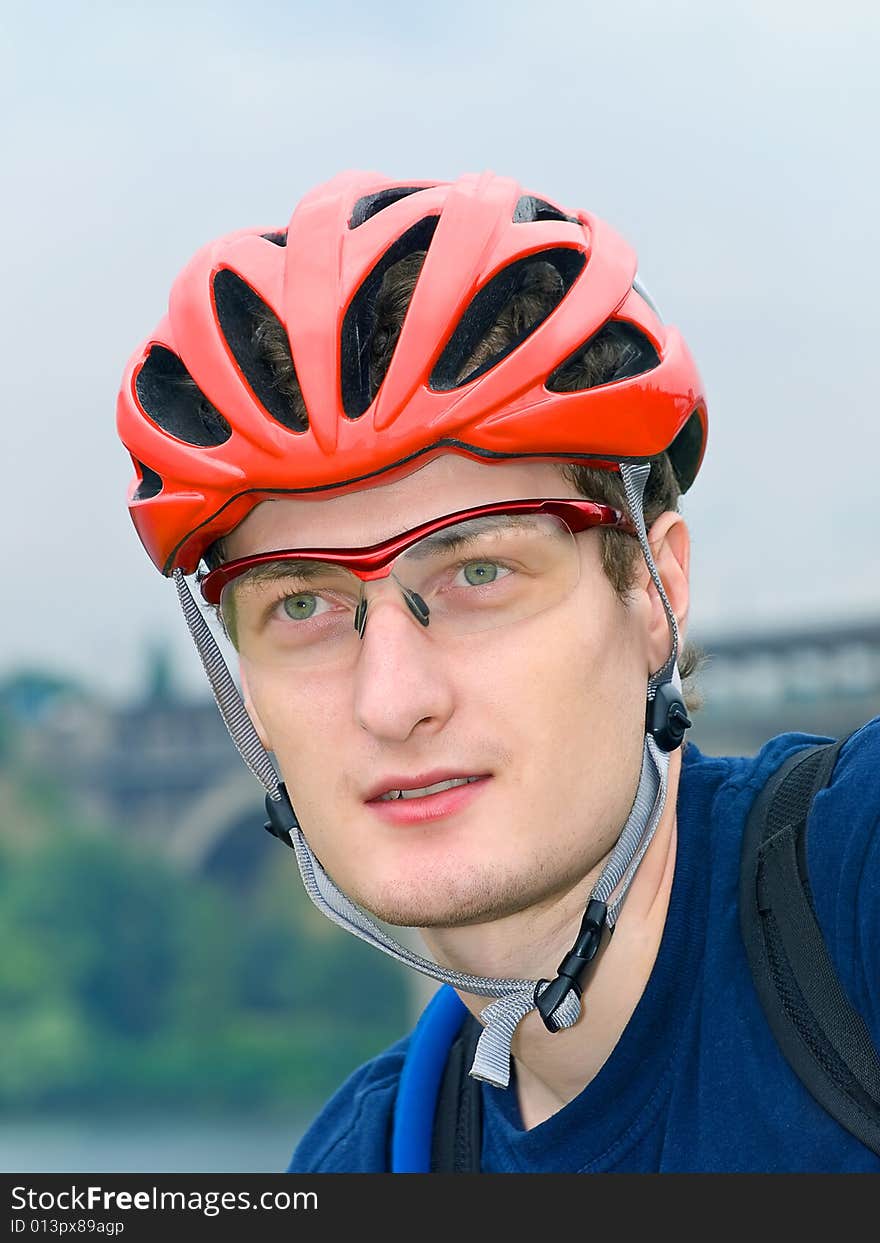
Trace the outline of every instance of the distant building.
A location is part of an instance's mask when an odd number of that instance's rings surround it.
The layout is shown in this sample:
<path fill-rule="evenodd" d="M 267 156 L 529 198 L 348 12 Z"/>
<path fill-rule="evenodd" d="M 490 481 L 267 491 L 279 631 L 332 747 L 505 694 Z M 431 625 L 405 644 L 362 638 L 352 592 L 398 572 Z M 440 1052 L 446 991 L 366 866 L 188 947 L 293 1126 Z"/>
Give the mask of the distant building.
<path fill-rule="evenodd" d="M 698 640 L 709 657 L 700 681 L 705 693 L 705 705 L 695 716 L 690 736 L 701 749 L 712 754 L 754 754 L 768 738 L 782 732 L 795 731 L 837 738 L 848 733 L 880 713 L 880 616 L 877 620 L 754 632 Z"/>

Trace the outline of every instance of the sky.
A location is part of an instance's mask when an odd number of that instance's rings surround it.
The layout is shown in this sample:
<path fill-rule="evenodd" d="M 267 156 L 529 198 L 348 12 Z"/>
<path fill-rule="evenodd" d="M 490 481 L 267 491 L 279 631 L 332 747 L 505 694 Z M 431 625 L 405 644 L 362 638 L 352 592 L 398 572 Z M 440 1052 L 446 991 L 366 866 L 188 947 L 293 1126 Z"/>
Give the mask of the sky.
<path fill-rule="evenodd" d="M 444 5 L 275 2 L 141 5 L 93 2 L 8 7 L 0 22 L 0 107 L 3 159 L 0 405 L 6 470 L 0 497 L 0 566 L 8 595 L 0 635 L 0 676 L 24 666 L 52 667 L 120 697 L 138 689 L 148 648 L 167 643 L 182 684 L 201 685 L 201 674 L 170 583 L 155 570 L 140 545 L 125 508 L 131 464 L 115 433 L 115 397 L 127 357 L 162 317 L 175 274 L 204 242 L 240 227 L 284 227 L 301 194 L 344 168 L 374 169 L 396 180 L 441 180 L 489 169 L 563 205 L 603 216 L 636 247 L 641 276 L 668 321 L 682 329 L 706 382 L 710 440 L 702 473 L 681 506 L 693 536 L 691 636 L 880 616 L 880 569 L 876 539 L 880 437 L 877 391 L 880 62 L 880 5 L 842 0 L 832 6 L 808 0 L 630 0 L 626 5 L 445 0 Z"/>

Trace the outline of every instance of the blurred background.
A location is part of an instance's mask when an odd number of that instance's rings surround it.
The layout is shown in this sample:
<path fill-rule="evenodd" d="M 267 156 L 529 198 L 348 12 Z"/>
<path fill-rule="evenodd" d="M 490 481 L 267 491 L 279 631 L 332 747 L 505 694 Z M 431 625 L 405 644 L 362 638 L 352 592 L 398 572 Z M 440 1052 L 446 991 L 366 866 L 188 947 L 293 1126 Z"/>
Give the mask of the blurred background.
<path fill-rule="evenodd" d="M 708 459 L 683 508 L 693 536 L 691 636 L 709 653 L 692 739 L 706 752 L 747 754 L 786 728 L 835 737 L 880 712 L 880 569 L 876 548 L 880 430 L 874 375 L 876 338 L 880 9 L 866 1 L 760 0 L 529 4 L 514 0 L 422 7 L 399 0 L 130 5 L 49 3 L 6 7 L 0 21 L 3 166 L 2 420 L 4 455 L 0 556 L 5 592 L 0 637 L 0 1169 L 11 1171 L 282 1171 L 301 1129 L 350 1070 L 404 1033 L 425 1000 L 424 984 L 320 917 L 302 893 L 293 858 L 262 830 L 261 789 L 240 762 L 218 718 L 169 584 L 142 552 L 124 507 L 131 466 L 115 435 L 115 395 L 126 357 L 162 316 L 173 276 L 205 240 L 243 226 L 283 227 L 303 191 L 346 167 L 374 168 L 396 179 L 445 179 L 488 168 L 570 208 L 584 207 L 610 220 L 639 250 L 640 275 L 667 318 L 682 329 L 703 371 L 711 404 Z"/>

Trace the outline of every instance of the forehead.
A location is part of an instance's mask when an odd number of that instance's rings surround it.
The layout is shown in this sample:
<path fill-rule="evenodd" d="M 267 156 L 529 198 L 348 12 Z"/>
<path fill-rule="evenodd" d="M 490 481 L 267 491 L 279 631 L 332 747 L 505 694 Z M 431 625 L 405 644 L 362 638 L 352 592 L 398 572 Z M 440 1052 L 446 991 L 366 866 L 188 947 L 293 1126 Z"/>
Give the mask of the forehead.
<path fill-rule="evenodd" d="M 483 463 L 448 453 L 395 482 L 327 499 L 286 498 L 261 502 L 224 541 L 227 558 L 233 559 L 275 549 L 295 547 L 344 547 L 374 544 L 437 517 L 463 509 L 505 500 L 579 496 L 576 489 L 563 479 L 559 463 L 524 460 L 515 462 Z"/>

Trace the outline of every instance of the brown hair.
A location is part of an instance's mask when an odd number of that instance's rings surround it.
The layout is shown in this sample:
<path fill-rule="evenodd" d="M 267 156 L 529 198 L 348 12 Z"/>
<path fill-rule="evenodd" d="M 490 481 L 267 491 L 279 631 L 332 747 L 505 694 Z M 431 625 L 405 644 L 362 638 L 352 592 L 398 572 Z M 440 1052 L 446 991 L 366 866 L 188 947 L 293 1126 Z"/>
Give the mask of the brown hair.
<path fill-rule="evenodd" d="M 501 308 L 489 330 L 482 336 L 458 370 L 459 382 L 522 337 L 558 303 L 562 295 L 560 271 L 544 260 L 522 265 L 516 288 Z M 389 267 L 383 278 L 373 306 L 374 326 L 370 341 L 370 399 L 374 397 L 388 369 L 426 252 L 416 251 Z M 625 340 L 609 337 L 591 340 L 554 372 L 554 391 L 577 391 L 608 382 L 616 375 L 630 348 Z M 294 413 L 305 419 L 306 413 L 283 325 L 270 313 L 255 327 L 254 345 L 272 369 L 275 388 L 291 402 Z M 624 532 L 601 528 L 603 569 L 619 599 L 625 604 L 634 585 L 642 554 L 640 544 Z M 593 468 L 571 463 L 560 466 L 562 476 L 586 497 L 628 511 L 622 478 L 616 470 Z M 647 529 L 664 511 L 678 511 L 681 490 L 669 457 L 662 453 L 650 459 L 651 469 L 642 504 Z M 705 660 L 705 652 L 689 642 L 679 651 L 678 662 L 688 711 L 698 710 L 704 702 L 695 677 Z M 221 540 L 214 543 L 203 556 L 210 570 L 225 559 Z"/>

